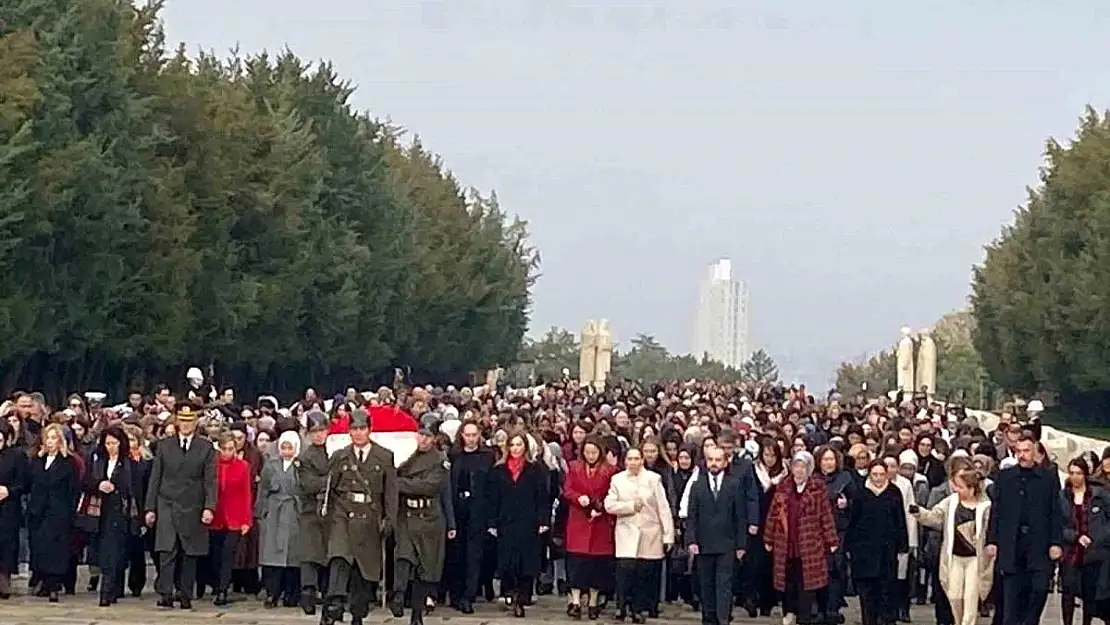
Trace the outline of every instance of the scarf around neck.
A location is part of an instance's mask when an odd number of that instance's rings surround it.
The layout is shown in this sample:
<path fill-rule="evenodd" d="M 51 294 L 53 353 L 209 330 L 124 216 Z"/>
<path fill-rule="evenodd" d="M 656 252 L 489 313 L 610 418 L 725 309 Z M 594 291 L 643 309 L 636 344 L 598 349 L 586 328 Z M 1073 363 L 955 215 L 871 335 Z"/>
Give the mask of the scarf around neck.
<path fill-rule="evenodd" d="M 513 482 L 517 482 L 522 473 L 525 462 L 524 457 L 514 457 L 510 455 L 507 459 L 506 464 L 511 478 Z"/>

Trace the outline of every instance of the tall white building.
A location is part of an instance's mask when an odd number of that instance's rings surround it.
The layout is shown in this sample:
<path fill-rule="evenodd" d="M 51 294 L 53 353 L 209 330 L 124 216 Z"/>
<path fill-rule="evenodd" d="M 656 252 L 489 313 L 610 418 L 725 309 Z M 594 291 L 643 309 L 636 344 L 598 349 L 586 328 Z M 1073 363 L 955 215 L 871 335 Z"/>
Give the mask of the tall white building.
<path fill-rule="evenodd" d="M 731 260 L 720 259 L 709 266 L 700 284 L 698 309 L 693 354 L 700 359 L 704 354 L 731 367 L 739 368 L 749 357 L 749 326 L 748 322 L 749 296 L 745 283 L 733 278 Z"/>

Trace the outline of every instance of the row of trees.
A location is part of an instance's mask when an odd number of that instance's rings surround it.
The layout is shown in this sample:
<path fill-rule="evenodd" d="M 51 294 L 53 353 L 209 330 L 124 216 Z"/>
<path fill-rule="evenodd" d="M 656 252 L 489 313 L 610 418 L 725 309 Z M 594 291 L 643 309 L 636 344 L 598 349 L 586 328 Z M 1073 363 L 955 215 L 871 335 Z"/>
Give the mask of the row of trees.
<path fill-rule="evenodd" d="M 526 224 L 505 214 L 495 197 L 465 189 L 419 141 L 403 141 L 404 132 L 350 107 L 351 86 L 328 64 L 312 66 L 292 54 L 219 57 L 166 52 L 157 3 L 138 9 L 128 0 L 7 0 L 0 7 L 0 388 L 36 388 L 51 394 L 93 387 L 116 395 L 128 385 L 178 381 L 187 365 L 211 366 L 221 382 L 244 391 L 296 392 L 314 382 L 353 383 L 391 374 L 393 366 L 410 366 L 418 377 L 453 378 L 516 358 L 527 321 L 538 256 L 528 244 Z"/>
<path fill-rule="evenodd" d="M 779 381 L 778 366 L 764 350 L 758 350 L 738 370 L 704 357 L 700 359 L 690 355 L 672 354 L 651 335 L 640 334 L 631 339 L 629 348 L 625 351 L 618 346 L 614 350 L 610 379 L 638 380 L 650 383 L 663 380 L 690 379 L 725 381 L 758 381 L 772 383 Z M 561 378 L 563 369 L 568 369 L 573 377 L 578 377 L 580 342 L 575 333 L 553 326 L 539 339 L 525 342 L 521 358 L 535 379 L 556 380 Z"/>
<path fill-rule="evenodd" d="M 1039 186 L 1028 190 L 1028 201 L 1016 211 L 1015 218 L 988 247 L 984 263 L 975 267 L 972 285 L 972 313 L 977 323 L 973 341 L 991 378 L 1007 389 L 1028 395 L 1055 395 L 1068 410 L 1070 418 L 1107 422 L 1110 418 L 1110 312 L 1110 299 L 1110 116 L 1088 108 L 1073 141 L 1065 145 L 1051 139 L 1047 142 Z"/>
<path fill-rule="evenodd" d="M 998 400 L 998 388 L 989 378 L 973 342 L 975 319 L 969 311 L 958 311 L 943 316 L 932 328 L 931 335 L 936 344 L 938 353 L 936 395 L 939 399 L 965 403 L 972 406 L 993 407 Z M 866 383 L 869 395 L 884 393 L 897 387 L 897 368 L 896 345 L 872 356 L 839 365 L 836 374 L 836 388 L 843 395 L 854 397 Z"/>

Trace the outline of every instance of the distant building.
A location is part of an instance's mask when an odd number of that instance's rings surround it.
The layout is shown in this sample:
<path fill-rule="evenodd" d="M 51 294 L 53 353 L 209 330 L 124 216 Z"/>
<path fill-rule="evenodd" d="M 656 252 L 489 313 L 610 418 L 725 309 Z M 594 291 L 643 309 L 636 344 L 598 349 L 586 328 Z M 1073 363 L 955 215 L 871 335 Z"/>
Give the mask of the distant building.
<path fill-rule="evenodd" d="M 739 368 L 750 356 L 749 347 L 749 296 L 745 283 L 733 278 L 731 260 L 721 259 L 709 266 L 700 284 L 698 313 L 696 323 L 693 354 L 699 358 L 704 354 L 731 367 Z"/>

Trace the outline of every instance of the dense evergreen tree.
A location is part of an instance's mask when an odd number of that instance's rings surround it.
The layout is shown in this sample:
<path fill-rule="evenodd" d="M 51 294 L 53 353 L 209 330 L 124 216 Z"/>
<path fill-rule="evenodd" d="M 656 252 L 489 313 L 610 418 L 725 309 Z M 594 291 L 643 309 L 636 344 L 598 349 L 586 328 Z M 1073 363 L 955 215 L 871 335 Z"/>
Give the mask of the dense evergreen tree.
<path fill-rule="evenodd" d="M 974 269 L 972 304 L 976 322 L 975 343 L 993 380 L 1009 391 L 1027 394 L 1055 394 L 1065 404 L 1078 409 L 1077 417 L 1107 418 L 1110 410 L 1110 369 L 1106 358 L 1110 343 L 1110 309 L 1106 304 L 1110 289 L 1110 117 L 1088 108 L 1074 140 L 1066 145 L 1048 140 L 1039 185 L 1028 192 L 1028 202 L 1016 212 L 1015 219 L 987 249 L 985 261 Z"/>
<path fill-rule="evenodd" d="M 261 390 L 290 394 L 317 383 L 330 389 L 389 377 L 394 366 L 409 367 L 418 378 L 465 379 L 469 371 L 514 361 L 526 326 L 538 256 L 528 245 L 527 225 L 506 215 L 495 198 L 463 187 L 420 142 L 403 142 L 403 132 L 349 106 L 352 89 L 328 63 L 310 67 L 290 52 L 223 59 L 166 51 L 156 5 L 138 8 L 125 0 L 14 0 L 0 4 L 0 343 L 1 389 L 36 388 L 53 396 L 93 387 L 118 397 L 128 386 L 179 381 L 189 365 L 212 367 L 219 383 L 236 387 L 245 398 Z"/>

